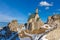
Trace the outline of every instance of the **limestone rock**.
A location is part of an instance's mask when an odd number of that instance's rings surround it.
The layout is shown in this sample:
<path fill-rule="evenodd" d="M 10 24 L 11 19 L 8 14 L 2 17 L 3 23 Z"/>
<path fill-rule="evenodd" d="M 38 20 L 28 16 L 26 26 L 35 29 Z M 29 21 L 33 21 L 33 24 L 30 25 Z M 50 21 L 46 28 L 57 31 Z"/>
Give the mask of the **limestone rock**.
<path fill-rule="evenodd" d="M 25 25 L 24 24 L 20 24 L 19 27 L 20 30 L 25 30 Z"/>
<path fill-rule="evenodd" d="M 44 24 L 39 17 L 38 13 L 38 9 L 36 9 L 36 13 L 35 14 L 31 14 L 28 20 L 27 27 L 27 29 L 32 31 L 38 29 L 43 25 L 44 25 Z"/>
<path fill-rule="evenodd" d="M 49 16 L 48 20 L 48 24 L 52 27 L 58 27 L 54 30 L 53 30 L 47 34 L 46 33 L 46 37 L 45 38 L 49 40 L 60 40 L 60 15 L 52 15 L 54 16 Z M 44 36 L 43 35 L 43 37 L 44 37 Z"/>
<path fill-rule="evenodd" d="M 18 25 L 17 20 L 11 20 L 13 21 L 9 23 L 8 26 L 9 27 L 11 31 L 17 31 Z"/>
<path fill-rule="evenodd" d="M 51 26 L 54 26 L 52 25 L 56 26 L 60 26 L 60 15 L 52 15 L 54 16 L 49 16 L 47 23 Z"/>
<path fill-rule="evenodd" d="M 56 29 L 52 31 L 45 35 L 47 36 L 45 38 L 49 40 L 60 40 L 60 29 L 56 28 L 58 29 Z"/>

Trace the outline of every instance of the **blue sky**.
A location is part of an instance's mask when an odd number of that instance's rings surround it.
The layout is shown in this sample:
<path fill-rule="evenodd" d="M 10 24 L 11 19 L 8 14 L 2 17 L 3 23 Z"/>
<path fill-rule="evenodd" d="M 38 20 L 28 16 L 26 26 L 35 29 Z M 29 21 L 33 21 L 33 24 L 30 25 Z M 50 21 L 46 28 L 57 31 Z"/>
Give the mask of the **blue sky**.
<path fill-rule="evenodd" d="M 10 21 L 15 19 L 18 20 L 19 23 L 26 23 L 28 18 L 30 14 L 34 13 L 36 8 L 40 9 L 39 10 L 39 15 L 42 21 L 45 22 L 47 21 L 48 16 L 50 16 L 54 14 L 60 14 L 60 0 L 0 0 L 0 22 L 10 22 Z"/>

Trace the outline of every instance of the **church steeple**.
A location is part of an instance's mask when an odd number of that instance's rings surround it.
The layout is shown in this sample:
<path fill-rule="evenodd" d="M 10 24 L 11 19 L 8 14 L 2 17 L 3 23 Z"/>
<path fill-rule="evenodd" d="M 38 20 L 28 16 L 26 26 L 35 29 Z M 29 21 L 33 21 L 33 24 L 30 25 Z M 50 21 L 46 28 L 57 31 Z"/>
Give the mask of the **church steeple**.
<path fill-rule="evenodd" d="M 38 14 L 38 8 L 36 8 L 36 14 Z"/>

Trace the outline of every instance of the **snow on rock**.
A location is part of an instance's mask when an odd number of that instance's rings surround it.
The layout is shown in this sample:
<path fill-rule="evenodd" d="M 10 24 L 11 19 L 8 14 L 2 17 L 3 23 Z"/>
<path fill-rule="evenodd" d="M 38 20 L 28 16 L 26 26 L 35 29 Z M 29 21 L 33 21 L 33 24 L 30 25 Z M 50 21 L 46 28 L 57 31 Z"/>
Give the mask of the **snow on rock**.
<path fill-rule="evenodd" d="M 23 37 L 25 38 L 20 38 L 20 40 L 32 40 L 28 37 Z"/>
<path fill-rule="evenodd" d="M 48 35 L 44 35 L 40 40 L 49 40 L 45 37 Z"/>
<path fill-rule="evenodd" d="M 51 27 L 47 24 L 43 24 L 45 25 L 41 26 L 41 28 L 51 29 Z"/>

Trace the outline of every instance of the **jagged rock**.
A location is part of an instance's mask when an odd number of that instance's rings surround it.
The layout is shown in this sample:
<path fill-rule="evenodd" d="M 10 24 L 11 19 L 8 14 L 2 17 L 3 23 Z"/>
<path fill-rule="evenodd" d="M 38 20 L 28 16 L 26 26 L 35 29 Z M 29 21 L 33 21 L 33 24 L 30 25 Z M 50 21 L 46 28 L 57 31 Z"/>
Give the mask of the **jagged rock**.
<path fill-rule="evenodd" d="M 21 29 L 25 28 L 24 27 L 24 24 L 20 24 L 19 27 Z"/>
<path fill-rule="evenodd" d="M 60 28 L 58 28 L 54 30 L 45 35 L 41 38 L 42 40 L 46 39 L 47 40 L 60 40 Z"/>
<path fill-rule="evenodd" d="M 39 29 L 43 24 L 44 26 L 44 24 L 39 17 L 38 13 L 38 9 L 36 9 L 36 13 L 35 14 L 31 14 L 28 20 L 27 27 L 27 29 L 32 31 L 36 29 Z"/>
<path fill-rule="evenodd" d="M 18 32 L 24 31 L 26 29 L 24 25 L 25 24 L 20 24 L 18 28 L 17 27 Z"/>
<path fill-rule="evenodd" d="M 42 37 L 42 39 L 43 40 L 45 40 L 43 38 L 45 38 L 47 40 L 60 40 L 60 15 L 52 15 L 54 16 L 49 16 L 48 20 L 48 24 L 52 27 L 54 28 L 55 26 L 55 29 L 54 29 L 47 34 Z"/>
<path fill-rule="evenodd" d="M 60 26 L 60 15 L 52 15 L 54 16 L 49 16 L 47 23 L 51 26 Z"/>
<path fill-rule="evenodd" d="M 13 21 L 9 23 L 8 26 L 9 27 L 11 31 L 15 31 L 16 33 L 18 26 L 17 20 L 11 20 Z"/>

